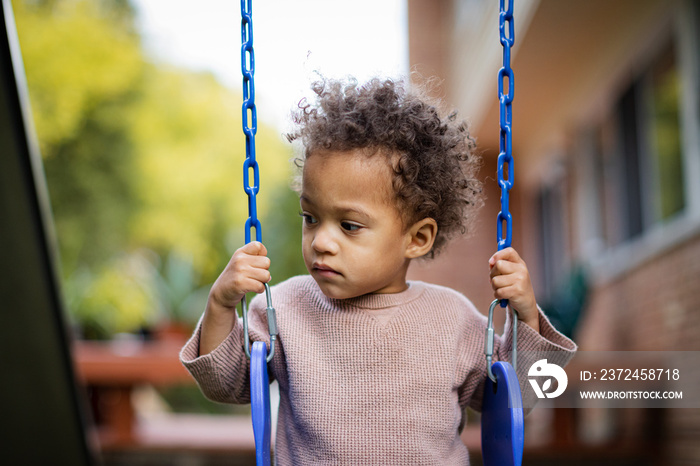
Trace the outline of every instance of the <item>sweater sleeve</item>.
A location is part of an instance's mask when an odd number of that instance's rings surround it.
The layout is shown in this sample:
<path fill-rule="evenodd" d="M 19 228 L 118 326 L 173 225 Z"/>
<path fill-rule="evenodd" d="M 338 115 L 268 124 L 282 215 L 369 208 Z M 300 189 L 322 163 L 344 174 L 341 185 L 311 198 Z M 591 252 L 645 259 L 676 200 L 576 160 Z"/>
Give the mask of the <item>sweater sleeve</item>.
<path fill-rule="evenodd" d="M 219 346 L 208 354 L 204 355 L 199 354 L 202 321 L 199 322 L 192 336 L 182 349 L 180 355 L 181 362 L 194 378 L 205 396 L 212 401 L 227 403 L 245 404 L 250 402 L 250 363 L 244 351 L 244 340 L 242 319 L 238 318 L 231 332 Z M 253 341 L 263 341 L 269 346 L 269 336 L 267 332 L 267 317 L 265 311 L 264 296 L 258 295 L 251 302 L 248 314 L 249 318 L 249 338 Z"/>
<path fill-rule="evenodd" d="M 563 367 L 573 358 L 578 346 L 571 340 L 556 330 L 540 308 L 539 310 L 539 333 L 526 324 L 518 322 L 517 352 L 518 358 L 516 371 L 523 398 L 523 406 L 526 414 L 534 407 L 538 400 L 533 390 L 527 382 L 529 367 L 538 360 L 545 358 L 550 362 Z M 511 315 L 509 311 L 506 316 L 505 330 L 503 336 L 495 336 L 493 361 L 511 361 L 513 343 L 512 322 Z M 469 406 L 477 411 L 481 411 L 483 390 L 487 375 L 485 356 L 481 365 L 483 373 L 476 389 L 471 394 L 469 401 Z"/>

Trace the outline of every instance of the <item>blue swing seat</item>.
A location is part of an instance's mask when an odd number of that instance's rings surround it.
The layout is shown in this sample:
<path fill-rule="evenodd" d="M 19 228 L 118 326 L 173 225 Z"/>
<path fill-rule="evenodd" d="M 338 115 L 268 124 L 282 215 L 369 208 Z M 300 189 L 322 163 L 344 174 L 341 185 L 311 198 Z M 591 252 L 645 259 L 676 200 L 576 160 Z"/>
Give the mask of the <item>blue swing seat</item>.
<path fill-rule="evenodd" d="M 524 442 L 524 418 L 521 392 L 516 373 L 511 363 L 498 361 L 492 365 L 492 372 L 496 376 L 497 384 L 488 377 L 485 385 L 482 406 L 481 433 L 482 437 L 482 456 L 484 465 L 511 466 L 520 466 L 522 461 Z"/>
<path fill-rule="evenodd" d="M 252 419 L 256 450 L 256 464 L 267 466 L 271 465 L 271 413 L 268 370 L 267 369 L 267 345 L 263 342 L 255 341 L 252 346 L 250 365 L 250 388 Z"/>

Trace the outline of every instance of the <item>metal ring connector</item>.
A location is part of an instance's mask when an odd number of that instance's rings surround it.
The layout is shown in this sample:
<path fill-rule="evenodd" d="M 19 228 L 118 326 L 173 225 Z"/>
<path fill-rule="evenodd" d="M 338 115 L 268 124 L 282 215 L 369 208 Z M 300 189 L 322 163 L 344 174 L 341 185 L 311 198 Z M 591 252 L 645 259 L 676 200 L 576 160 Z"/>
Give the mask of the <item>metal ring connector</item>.
<path fill-rule="evenodd" d="M 268 284 L 265 284 L 265 290 L 267 305 L 266 309 L 268 322 L 268 332 L 270 336 L 270 348 L 266 359 L 268 363 L 272 360 L 275 350 L 275 343 L 278 333 L 276 318 L 276 312 L 272 304 L 272 300 L 270 288 Z M 245 295 L 244 295 L 241 302 L 242 306 L 242 313 L 244 332 L 244 350 L 246 355 L 249 359 L 251 358 L 250 347 L 250 340 L 248 330 L 248 314 L 247 301 Z"/>
<path fill-rule="evenodd" d="M 491 370 L 494 347 L 494 340 L 493 315 L 494 309 L 501 301 L 497 299 L 491 303 L 489 309 L 487 327 L 485 333 L 485 345 L 484 353 L 486 357 L 487 369 L 488 376 L 494 383 L 498 383 L 496 377 Z M 512 353 L 511 360 L 513 368 L 517 370 L 517 324 L 518 320 L 517 315 L 517 311 L 511 308 L 513 314 L 512 335 Z"/>

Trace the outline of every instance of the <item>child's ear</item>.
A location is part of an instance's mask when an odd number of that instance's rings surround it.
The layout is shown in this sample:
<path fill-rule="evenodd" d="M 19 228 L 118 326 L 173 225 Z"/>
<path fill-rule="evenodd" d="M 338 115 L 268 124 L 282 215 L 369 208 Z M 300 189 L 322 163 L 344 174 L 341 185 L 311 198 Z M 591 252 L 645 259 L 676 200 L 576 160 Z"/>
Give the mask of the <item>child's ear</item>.
<path fill-rule="evenodd" d="M 438 229 L 436 221 L 432 218 L 425 218 L 413 224 L 409 229 L 407 233 L 409 241 L 406 250 L 406 258 L 413 259 L 423 256 L 429 253 L 432 248 Z"/>

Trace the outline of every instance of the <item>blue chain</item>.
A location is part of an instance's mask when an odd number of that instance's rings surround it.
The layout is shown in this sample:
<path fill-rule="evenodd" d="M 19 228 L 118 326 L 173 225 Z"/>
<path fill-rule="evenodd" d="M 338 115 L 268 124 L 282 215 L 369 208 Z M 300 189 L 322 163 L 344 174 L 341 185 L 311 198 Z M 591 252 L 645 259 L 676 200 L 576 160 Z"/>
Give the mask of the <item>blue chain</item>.
<path fill-rule="evenodd" d="M 251 408 L 257 464 L 267 466 L 271 465 L 271 413 L 267 364 L 274 356 L 277 333 L 275 310 L 272 305 L 270 288 L 266 282 L 265 287 L 267 303 L 268 331 L 270 335 L 269 353 L 264 342 L 254 341 L 251 352 L 248 330 L 248 313 L 246 297 L 241 298 L 244 335 L 244 352 L 250 360 L 250 386 Z M 241 58 L 243 85 L 242 125 L 246 140 L 246 157 L 243 167 L 243 179 L 244 189 L 248 197 L 249 216 L 245 223 L 245 244 L 251 242 L 251 228 L 255 228 L 257 242 L 262 242 L 261 224 L 257 216 L 256 197 L 259 191 L 259 168 L 255 155 L 255 137 L 257 130 L 257 116 L 255 102 L 254 72 L 255 62 L 253 44 L 252 0 L 241 0 L 241 33 L 242 37 Z M 251 169 L 253 173 L 253 185 L 250 184 L 250 173 Z"/>
<path fill-rule="evenodd" d="M 251 228 L 255 229 L 256 241 L 262 242 L 261 224 L 257 216 L 257 208 L 256 197 L 259 191 L 259 168 L 256 160 L 255 145 L 255 136 L 257 132 L 257 115 L 255 103 L 254 69 L 255 63 L 253 43 L 252 0 L 241 0 L 241 33 L 242 37 L 241 58 L 243 85 L 242 125 L 246 140 L 246 157 L 243 167 L 243 180 L 244 190 L 248 197 L 248 204 L 249 216 L 245 223 L 245 244 L 249 243 L 251 239 Z M 267 304 L 268 329 L 270 336 L 270 346 L 267 358 L 268 363 L 274 355 L 277 331 L 275 310 L 273 306 L 269 285 L 265 283 L 265 289 Z M 244 335 L 248 336 L 248 311 L 245 295 L 242 299 L 242 312 L 244 331 Z M 247 357 L 250 358 L 249 338 L 244 338 L 244 349 Z M 250 185 L 250 170 L 253 170 L 253 185 Z"/>
<path fill-rule="evenodd" d="M 504 7 L 506 0 L 500 0 L 499 26 L 500 42 L 503 47 L 503 64 L 498 73 L 498 94 L 500 106 L 500 139 L 499 148 L 500 152 L 497 161 L 497 171 L 498 183 L 501 189 L 501 209 L 497 218 L 497 245 L 499 251 L 511 246 L 512 238 L 512 216 L 509 210 L 509 192 L 513 185 L 514 177 L 514 166 L 512 154 L 512 103 L 514 95 L 514 73 L 510 66 L 511 52 L 514 42 L 514 30 L 513 7 L 514 0 L 509 0 L 508 8 Z M 508 93 L 504 94 L 504 81 L 507 77 L 508 83 Z M 501 300 L 501 307 L 506 307 L 508 300 Z M 508 177 L 504 178 L 504 170 L 507 165 Z M 503 223 L 506 227 L 506 236 L 503 236 Z"/>
<path fill-rule="evenodd" d="M 498 73 L 498 94 L 500 106 L 500 151 L 497 162 L 497 169 L 498 183 L 501 189 L 501 210 L 498 215 L 497 228 L 498 251 L 511 246 L 512 239 L 512 216 L 509 210 L 509 192 L 513 185 L 514 177 L 514 169 L 512 153 L 512 103 L 514 95 L 514 75 L 510 65 L 511 51 L 514 41 L 513 0 L 510 0 L 508 8 L 505 7 L 505 0 L 500 0 L 499 28 L 500 36 L 500 41 L 503 47 L 503 64 Z M 507 77 L 508 83 L 508 93 L 504 94 L 504 81 Z M 507 165 L 508 177 L 504 178 L 504 170 Z M 503 222 L 506 227 L 506 237 L 503 236 Z"/>
<path fill-rule="evenodd" d="M 259 191 L 259 168 L 256 160 L 255 141 L 255 136 L 257 132 L 257 115 L 255 101 L 255 91 L 254 80 L 255 62 L 253 44 L 252 0 L 241 0 L 241 15 L 242 19 L 241 26 L 242 43 L 241 52 L 241 61 L 243 80 L 243 92 L 242 121 L 243 131 L 246 137 L 246 159 L 243 166 L 243 179 L 244 189 L 248 197 L 248 204 L 249 216 L 245 224 L 245 242 L 249 243 L 251 239 L 251 228 L 255 229 L 256 241 L 262 241 L 261 225 L 257 215 L 256 197 Z M 251 169 L 253 173 L 253 185 L 250 185 L 250 173 Z"/>

